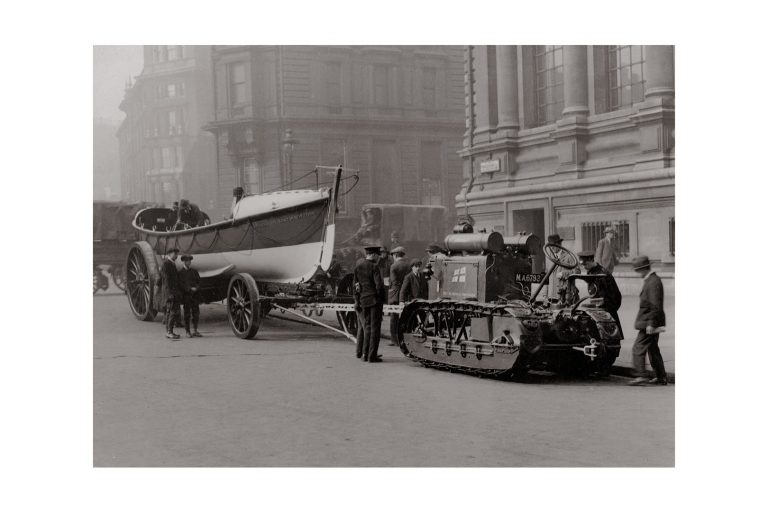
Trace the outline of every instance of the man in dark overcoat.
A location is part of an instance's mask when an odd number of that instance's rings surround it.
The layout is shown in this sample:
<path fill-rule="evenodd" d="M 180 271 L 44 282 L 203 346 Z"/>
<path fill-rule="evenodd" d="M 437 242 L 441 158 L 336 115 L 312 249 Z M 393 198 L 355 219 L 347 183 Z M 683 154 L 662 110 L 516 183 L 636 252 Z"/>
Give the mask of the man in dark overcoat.
<path fill-rule="evenodd" d="M 387 304 L 398 304 L 400 289 L 405 278 L 410 271 L 410 264 L 405 258 L 405 248 L 398 246 L 393 249 L 391 253 L 394 257 L 394 263 L 390 266 L 388 296 Z M 394 345 L 399 344 L 398 326 L 399 318 L 398 314 L 392 313 L 390 316 L 390 332 L 391 340 L 390 345 Z"/>
<path fill-rule="evenodd" d="M 362 311 L 364 326 L 363 354 L 362 359 L 371 363 L 380 362 L 381 358 L 378 354 L 383 308 L 385 297 L 385 288 L 380 270 L 377 264 L 380 251 L 380 246 L 370 246 L 365 248 L 366 258 L 357 263 L 354 273 L 354 283 L 355 289 L 359 295 L 358 303 Z"/>
<path fill-rule="evenodd" d="M 594 281 L 595 289 L 593 296 L 603 298 L 603 308 L 611 314 L 619 329 L 620 334 L 623 339 L 623 332 L 618 314 L 618 310 L 622 302 L 622 295 L 613 276 L 603 267 L 595 261 L 595 253 L 591 251 L 585 251 L 578 254 L 581 264 L 586 270 L 588 275 L 601 275 Z"/>
<path fill-rule="evenodd" d="M 185 254 L 180 257 L 184 265 L 179 274 L 179 278 L 182 294 L 182 298 L 184 325 L 187 337 L 203 337 L 198 331 L 200 295 L 199 291 L 200 287 L 200 276 L 197 270 L 191 267 L 193 256 Z M 191 324 L 192 330 L 189 329 Z"/>
<path fill-rule="evenodd" d="M 661 385 L 667 385 L 667 377 L 662 356 L 658 347 L 659 333 L 664 332 L 666 323 L 665 314 L 663 308 L 663 287 L 661 279 L 652 270 L 648 256 L 639 256 L 633 260 L 633 269 L 643 277 L 643 285 L 640 295 L 640 302 L 638 314 L 635 323 L 635 327 L 638 331 L 638 335 L 632 349 L 635 378 L 628 384 L 633 385 L 642 385 L 647 383 Z M 646 353 L 655 372 L 655 377 L 649 381 L 646 371 Z"/>
<path fill-rule="evenodd" d="M 400 303 L 404 303 L 422 297 L 422 291 L 421 289 L 422 283 L 420 272 L 422 264 L 421 260 L 417 259 L 413 259 L 410 264 L 410 268 L 411 270 L 404 280 L 400 290 L 400 296 L 399 294 Z"/>
<path fill-rule="evenodd" d="M 617 253 L 617 249 L 615 237 L 615 229 L 611 227 L 605 228 L 604 237 L 598 243 L 595 253 L 595 259 L 605 270 L 607 274 L 612 274 L 614 267 L 619 261 Z"/>
<path fill-rule="evenodd" d="M 173 339 L 177 339 L 181 337 L 172 330 L 179 321 L 180 313 L 180 304 L 182 297 L 177 268 L 175 262 L 178 256 L 179 250 L 176 248 L 169 248 L 166 252 L 166 256 L 162 263 L 158 285 L 160 289 L 160 300 L 159 304 L 162 305 L 164 312 L 164 324 L 166 328 L 166 338 Z"/>

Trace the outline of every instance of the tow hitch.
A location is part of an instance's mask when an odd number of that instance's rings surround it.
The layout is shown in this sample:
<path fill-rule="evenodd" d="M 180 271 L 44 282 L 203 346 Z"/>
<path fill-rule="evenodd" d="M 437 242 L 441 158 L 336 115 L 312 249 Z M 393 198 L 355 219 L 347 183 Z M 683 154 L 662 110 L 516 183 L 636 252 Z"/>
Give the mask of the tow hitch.
<path fill-rule="evenodd" d="M 589 345 L 582 347 L 571 347 L 575 350 L 582 352 L 593 361 L 596 357 L 600 357 L 604 352 L 604 345 L 591 337 Z"/>

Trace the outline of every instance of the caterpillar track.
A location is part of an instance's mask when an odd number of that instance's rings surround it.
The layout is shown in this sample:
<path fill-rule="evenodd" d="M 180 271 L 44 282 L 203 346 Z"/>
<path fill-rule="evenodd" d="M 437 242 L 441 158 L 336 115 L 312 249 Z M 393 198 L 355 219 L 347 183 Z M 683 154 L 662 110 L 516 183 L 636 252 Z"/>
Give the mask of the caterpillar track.
<path fill-rule="evenodd" d="M 503 303 L 484 303 L 456 300 L 414 300 L 404 307 L 399 323 L 400 349 L 405 355 L 427 367 L 485 377 L 506 379 L 520 377 L 532 369 L 541 369 L 567 373 L 583 374 L 593 372 L 604 373 L 612 364 L 618 354 L 619 342 L 612 330 L 613 319 L 602 310 L 577 310 L 563 309 L 553 310 L 518 300 Z"/>

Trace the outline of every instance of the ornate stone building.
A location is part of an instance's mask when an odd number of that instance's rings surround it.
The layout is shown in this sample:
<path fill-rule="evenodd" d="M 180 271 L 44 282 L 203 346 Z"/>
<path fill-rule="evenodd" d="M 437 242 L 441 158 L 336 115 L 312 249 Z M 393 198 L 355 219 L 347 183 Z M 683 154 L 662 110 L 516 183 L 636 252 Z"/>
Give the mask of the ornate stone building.
<path fill-rule="evenodd" d="M 462 185 L 461 159 L 458 155 L 462 142 L 464 99 L 462 47 L 452 46 L 214 46 L 212 58 L 214 78 L 214 115 L 207 128 L 216 136 L 218 180 L 217 219 L 228 212 L 234 187 L 243 186 L 249 194 L 289 187 L 315 186 L 315 175 L 304 176 L 317 165 L 338 166 L 360 170 L 360 184 L 343 200 L 339 227 L 343 234 L 359 222 L 361 205 L 373 202 L 388 203 L 443 204 L 453 211 L 455 195 Z"/>
<path fill-rule="evenodd" d="M 575 251 L 594 249 L 607 225 L 617 229 L 622 261 L 615 271 L 620 278 L 633 276 L 628 264 L 635 255 L 648 254 L 665 277 L 674 277 L 674 226 L 674 46 L 470 46 L 465 49 L 466 129 L 462 151 L 465 181 L 457 198 L 458 214 L 468 214 L 478 225 L 510 234 L 523 230 L 544 237 L 557 232 L 566 240 L 564 245 Z"/>
<path fill-rule="evenodd" d="M 122 195 L 124 200 L 132 202 L 145 201 L 168 205 L 184 196 L 205 210 L 214 205 L 216 181 L 214 137 L 200 128 L 212 118 L 212 79 L 210 69 L 210 46 L 144 46 L 144 69 L 133 83 L 129 83 L 120 106 L 127 116 L 118 130 L 120 150 Z"/>

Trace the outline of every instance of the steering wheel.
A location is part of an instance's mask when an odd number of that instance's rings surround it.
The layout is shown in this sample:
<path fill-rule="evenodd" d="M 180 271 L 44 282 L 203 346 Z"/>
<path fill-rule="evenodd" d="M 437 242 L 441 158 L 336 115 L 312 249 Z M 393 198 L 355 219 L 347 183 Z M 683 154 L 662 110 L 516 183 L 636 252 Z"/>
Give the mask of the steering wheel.
<path fill-rule="evenodd" d="M 572 269 L 578 266 L 579 261 L 577 256 L 569 250 L 559 245 L 546 243 L 543 249 L 546 258 L 556 265 L 563 267 L 566 269 Z"/>

